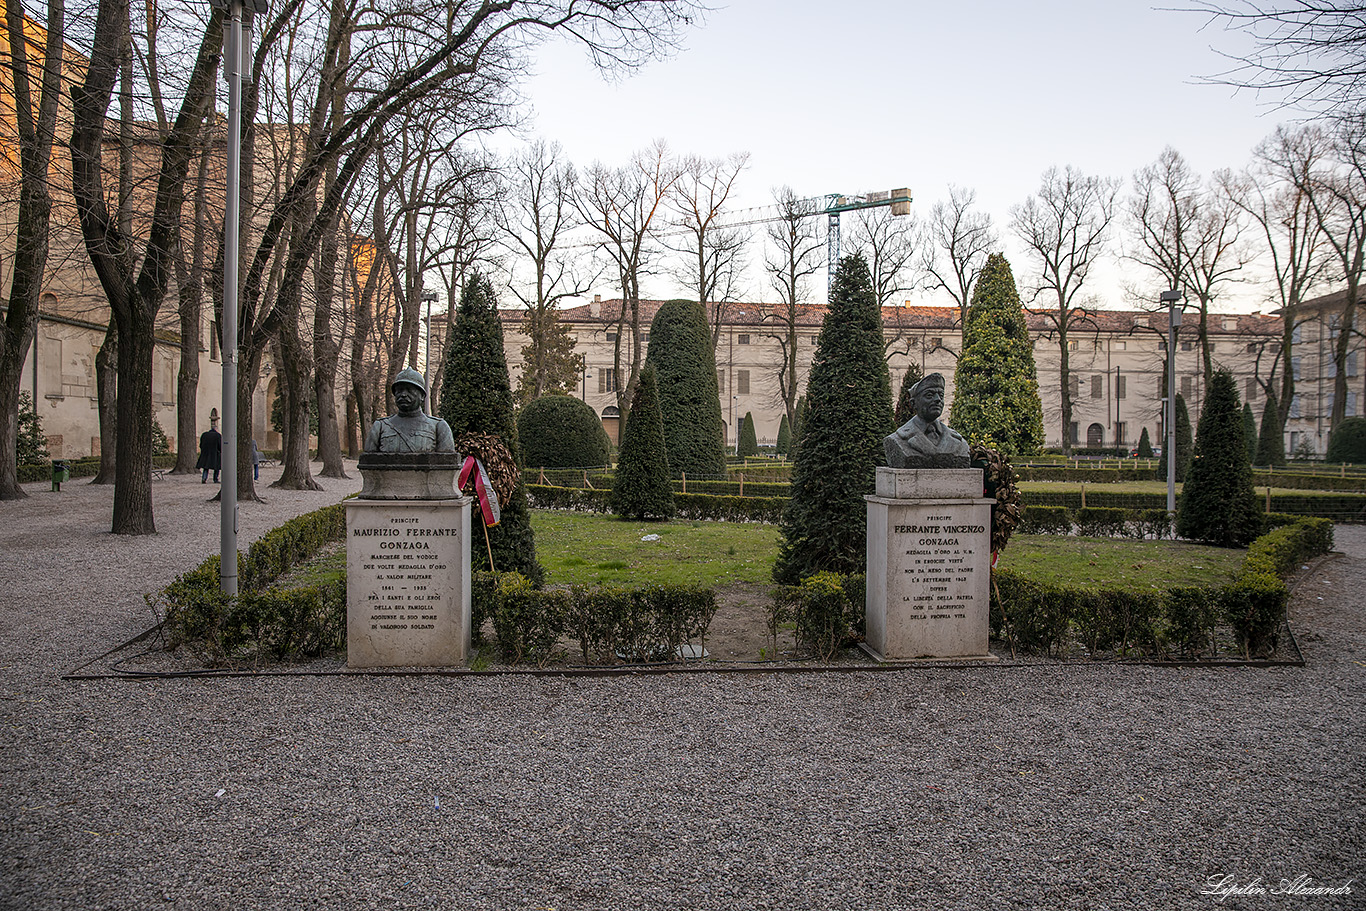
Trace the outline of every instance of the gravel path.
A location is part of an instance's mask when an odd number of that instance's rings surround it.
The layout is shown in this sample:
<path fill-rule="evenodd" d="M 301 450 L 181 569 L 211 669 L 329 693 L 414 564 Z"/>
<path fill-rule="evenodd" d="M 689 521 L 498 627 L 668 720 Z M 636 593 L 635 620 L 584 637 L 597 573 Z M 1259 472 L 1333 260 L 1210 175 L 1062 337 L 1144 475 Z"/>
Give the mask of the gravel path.
<path fill-rule="evenodd" d="M 0 508 L 0 907 L 22 909 L 564 908 L 568 909 L 1366 908 L 1365 765 L 1361 728 L 1366 706 L 1366 529 L 1339 527 L 1340 556 L 1298 587 L 1292 622 L 1308 667 L 1267 669 L 1057 665 L 821 675 L 692 675 L 598 678 L 361 677 L 62 682 L 60 675 L 149 626 L 143 597 L 217 549 L 218 511 L 196 478 L 170 477 L 154 485 L 159 536 L 128 539 L 107 535 L 113 491 L 78 482 Z M 241 507 L 242 542 L 359 487 L 359 478 L 310 493 L 263 490 L 270 502 Z M 1212 876 L 1272 894 L 1286 878 L 1353 890 L 1336 896 L 1200 895 Z"/>

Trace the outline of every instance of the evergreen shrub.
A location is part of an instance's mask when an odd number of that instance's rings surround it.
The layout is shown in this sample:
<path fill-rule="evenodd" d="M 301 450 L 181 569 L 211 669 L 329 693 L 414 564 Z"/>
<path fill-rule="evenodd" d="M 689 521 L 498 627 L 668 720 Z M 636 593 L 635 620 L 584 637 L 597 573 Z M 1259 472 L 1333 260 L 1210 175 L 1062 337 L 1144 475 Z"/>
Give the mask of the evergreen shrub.
<path fill-rule="evenodd" d="M 1138 458 L 1149 459 L 1153 458 L 1154 454 L 1149 434 L 1148 428 L 1145 426 L 1142 430 L 1136 453 Z"/>
<path fill-rule="evenodd" d="M 574 396 L 553 394 L 543 396 L 527 404 L 517 414 L 518 439 L 522 446 L 524 463 L 531 468 L 581 468 L 610 465 L 611 453 L 610 438 L 593 408 Z"/>
<path fill-rule="evenodd" d="M 652 320 L 646 361 L 655 371 L 657 406 L 662 419 L 668 468 L 674 474 L 717 476 L 725 472 L 725 432 L 720 405 L 715 357 L 709 325 L 702 305 L 695 301 L 671 300 L 662 304 Z"/>
<path fill-rule="evenodd" d="M 1274 394 L 1268 394 L 1263 410 L 1254 465 L 1278 468 L 1284 468 L 1286 464 L 1286 457 L 1282 427 L 1279 419 L 1278 402 Z"/>
<path fill-rule="evenodd" d="M 742 420 L 738 441 L 738 449 L 737 454 L 742 457 L 757 456 L 759 451 L 755 426 L 752 412 L 746 412 Z"/>
<path fill-rule="evenodd" d="M 1131 514 L 1129 510 L 1110 507 L 1085 507 L 1077 510 L 1075 514 L 1078 535 L 1085 537 L 1121 537 L 1126 535 L 1126 526 Z"/>
<path fill-rule="evenodd" d="M 776 453 L 780 456 L 785 456 L 789 454 L 791 447 L 791 427 L 786 412 L 781 415 L 775 448 Z"/>
<path fill-rule="evenodd" d="M 675 505 L 666 453 L 664 431 L 658 403 L 654 366 L 647 364 L 641 374 L 622 434 L 616 474 L 613 481 L 610 500 L 613 512 L 625 519 L 667 519 L 675 514 Z"/>
<path fill-rule="evenodd" d="M 569 594 L 561 590 L 537 590 L 527 578 L 516 572 L 499 572 L 494 588 L 493 625 L 501 655 L 510 665 L 528 661 L 541 665 L 550 658 L 555 645 L 565 630 L 569 611 Z"/>
<path fill-rule="evenodd" d="M 1329 463 L 1366 463 L 1366 417 L 1351 417 L 1343 420 L 1330 434 L 1325 460 Z"/>
<path fill-rule="evenodd" d="M 1241 409 L 1232 375 L 1226 370 L 1218 370 L 1210 380 L 1194 449 L 1178 505 L 1176 532 L 1180 537 L 1225 547 L 1244 547 L 1259 536 L 1262 524 L 1261 512 L 1256 499 L 1244 440 Z"/>
<path fill-rule="evenodd" d="M 807 578 L 797 585 L 779 586 L 774 590 L 768 621 L 771 645 L 776 656 L 778 631 L 783 623 L 792 623 L 798 652 L 828 661 L 843 647 L 864 637 L 866 578 L 860 574 L 844 575 L 822 571 Z"/>

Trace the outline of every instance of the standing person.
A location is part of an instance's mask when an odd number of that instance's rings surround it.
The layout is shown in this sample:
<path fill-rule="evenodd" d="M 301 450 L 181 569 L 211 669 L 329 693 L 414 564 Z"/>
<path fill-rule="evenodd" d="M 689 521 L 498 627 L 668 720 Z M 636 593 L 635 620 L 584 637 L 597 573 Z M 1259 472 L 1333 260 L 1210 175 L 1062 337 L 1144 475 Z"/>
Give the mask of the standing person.
<path fill-rule="evenodd" d="M 254 481 L 259 481 L 259 471 L 261 456 L 256 441 L 253 437 L 250 442 L 250 457 L 253 470 L 253 477 Z"/>
<path fill-rule="evenodd" d="M 222 439 L 217 427 L 218 417 L 211 417 L 211 429 L 202 434 L 199 442 L 200 452 L 196 467 L 201 469 L 201 483 L 207 483 L 208 472 L 212 470 L 214 483 L 219 483 L 222 453 Z"/>

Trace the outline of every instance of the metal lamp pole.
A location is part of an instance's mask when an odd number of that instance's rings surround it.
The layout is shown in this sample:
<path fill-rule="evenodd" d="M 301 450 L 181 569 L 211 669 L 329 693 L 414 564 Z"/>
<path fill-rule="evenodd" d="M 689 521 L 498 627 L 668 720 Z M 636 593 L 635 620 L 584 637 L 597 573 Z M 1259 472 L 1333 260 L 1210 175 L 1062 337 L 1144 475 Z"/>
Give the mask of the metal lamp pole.
<path fill-rule="evenodd" d="M 1175 353 L 1177 334 L 1182 321 L 1182 310 L 1177 307 L 1182 298 L 1181 292 L 1174 290 L 1161 292 L 1160 301 L 1168 305 L 1169 315 L 1169 326 L 1167 350 L 1167 361 L 1168 383 L 1166 407 L 1166 427 L 1167 481 L 1167 510 L 1169 514 L 1175 514 L 1175 487 L 1177 458 L 1175 436 L 1175 404 L 1176 400 Z"/>
<path fill-rule="evenodd" d="M 430 362 L 432 306 L 439 296 L 434 292 L 424 292 L 421 299 L 427 304 L 426 331 L 426 339 L 424 365 L 424 377 L 430 391 L 432 384 L 432 378 L 430 374 Z"/>
<path fill-rule="evenodd" d="M 211 0 L 211 6 L 226 12 L 229 20 L 224 42 L 225 77 L 228 85 L 227 186 L 224 222 L 224 267 L 222 341 L 222 451 L 228 455 L 222 460 L 220 495 L 220 583 L 223 594 L 236 595 L 238 591 L 237 556 L 237 471 L 238 285 L 240 210 L 241 89 L 243 76 L 249 75 L 252 15 L 266 12 L 265 0 Z"/>

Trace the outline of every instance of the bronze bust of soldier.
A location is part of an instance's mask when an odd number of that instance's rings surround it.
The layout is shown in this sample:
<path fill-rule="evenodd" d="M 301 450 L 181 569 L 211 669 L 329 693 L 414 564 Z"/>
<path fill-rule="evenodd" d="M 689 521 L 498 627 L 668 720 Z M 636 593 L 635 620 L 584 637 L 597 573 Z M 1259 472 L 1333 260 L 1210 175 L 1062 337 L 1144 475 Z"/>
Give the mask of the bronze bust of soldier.
<path fill-rule="evenodd" d="M 364 449 L 366 453 L 408 453 L 455 452 L 452 430 L 445 421 L 425 414 L 422 409 L 427 396 L 427 389 L 422 375 L 412 368 L 406 368 L 398 374 L 391 387 L 399 413 L 374 422 L 365 438 Z"/>
<path fill-rule="evenodd" d="M 963 437 L 940 420 L 944 404 L 945 381 L 942 374 L 932 372 L 913 386 L 909 393 L 915 406 L 915 415 L 899 429 L 884 439 L 887 464 L 893 469 L 939 469 L 972 467 L 969 445 Z"/>

